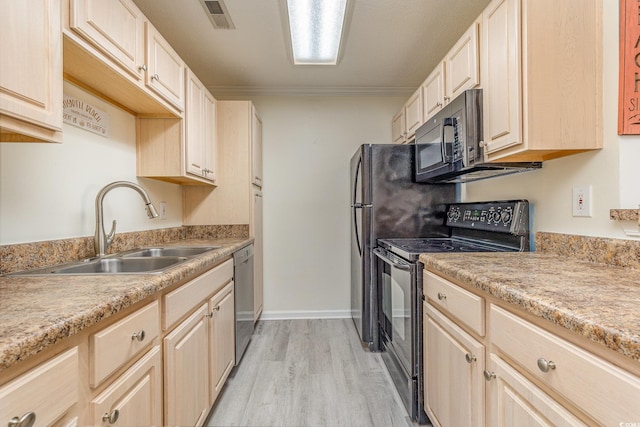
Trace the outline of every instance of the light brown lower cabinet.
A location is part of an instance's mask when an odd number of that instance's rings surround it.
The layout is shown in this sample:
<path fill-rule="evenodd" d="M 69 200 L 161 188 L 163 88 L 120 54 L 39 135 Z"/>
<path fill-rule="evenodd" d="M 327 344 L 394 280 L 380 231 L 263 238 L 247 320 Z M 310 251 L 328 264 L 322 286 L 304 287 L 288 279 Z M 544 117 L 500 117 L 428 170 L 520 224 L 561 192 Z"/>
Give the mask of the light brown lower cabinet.
<path fill-rule="evenodd" d="M 235 364 L 235 321 L 234 282 L 230 282 L 209 301 L 210 324 L 209 345 L 210 353 L 210 397 L 209 404 L 213 405 Z"/>
<path fill-rule="evenodd" d="M 203 424 L 209 407 L 208 358 L 208 304 L 204 303 L 196 311 L 178 326 L 164 339 L 165 369 L 165 424 L 175 426 L 199 426 Z"/>
<path fill-rule="evenodd" d="M 572 343 L 555 333 L 542 319 L 525 320 L 526 313 L 519 314 L 518 309 L 470 287 L 463 287 L 435 274 L 424 271 L 424 354 L 425 410 L 436 427 L 473 427 L 485 425 L 492 427 L 531 426 L 616 426 L 640 421 L 640 370 L 629 364 L 616 365 L 606 358 L 606 351 L 596 354 L 588 350 L 590 343 L 577 335 Z M 481 315 L 480 321 L 485 323 L 486 336 L 478 334 L 477 322 L 468 322 L 469 318 L 479 320 L 476 315 L 469 317 L 470 298 L 458 298 L 468 293 L 477 294 L 482 310 L 470 310 Z M 629 371 L 620 367 L 629 365 Z M 583 347 L 576 345 L 585 340 Z"/>
<path fill-rule="evenodd" d="M 162 424 L 162 366 L 160 346 L 155 346 L 91 402 L 91 425 L 97 426 L 108 424 L 115 424 L 123 426 L 149 426 Z"/>
<path fill-rule="evenodd" d="M 80 364 L 79 365 L 78 347 L 74 347 L 61 354 L 53 357 L 0 387 L 0 424 L 8 425 L 12 422 L 25 422 L 32 417 L 35 421 L 36 425 L 55 426 L 77 425 L 77 410 L 76 405 L 79 399 L 79 392 L 78 388 Z"/>
<path fill-rule="evenodd" d="M 490 397 L 489 401 L 487 425 L 497 427 L 524 426 L 585 426 L 586 424 L 572 414 L 497 355 L 490 354 L 487 368 L 489 377 L 487 392 Z"/>
<path fill-rule="evenodd" d="M 425 410 L 434 426 L 473 426 L 480 427 L 484 426 L 484 382 L 483 378 L 484 356 L 484 346 L 429 304 L 424 304 L 424 315 L 425 395 Z"/>
<path fill-rule="evenodd" d="M 63 427 L 84 426 L 161 426 L 199 426 L 203 424 L 235 364 L 235 317 L 233 261 L 228 258 L 212 268 L 184 283 L 173 286 L 98 324 L 57 344 L 37 355 L 0 372 L 0 426 L 25 421 L 24 426 L 35 416 L 35 425 Z"/>

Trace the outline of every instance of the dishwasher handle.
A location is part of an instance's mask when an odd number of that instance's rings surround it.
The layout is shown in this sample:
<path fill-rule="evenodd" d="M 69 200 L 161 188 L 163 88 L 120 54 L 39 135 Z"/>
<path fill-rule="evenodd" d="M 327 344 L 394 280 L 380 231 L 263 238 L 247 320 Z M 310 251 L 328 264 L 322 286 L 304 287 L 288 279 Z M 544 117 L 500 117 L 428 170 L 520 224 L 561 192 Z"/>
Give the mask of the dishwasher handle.
<path fill-rule="evenodd" d="M 410 271 L 412 266 L 411 264 L 394 256 L 387 251 L 381 248 L 377 247 L 378 248 L 373 249 L 373 253 L 379 258 L 385 262 L 390 264 L 394 267 L 406 271 Z"/>
<path fill-rule="evenodd" d="M 253 243 L 249 245 L 244 247 L 234 252 L 233 256 L 234 260 L 234 265 L 239 265 L 248 262 L 250 258 L 252 258 L 254 254 L 254 250 Z"/>

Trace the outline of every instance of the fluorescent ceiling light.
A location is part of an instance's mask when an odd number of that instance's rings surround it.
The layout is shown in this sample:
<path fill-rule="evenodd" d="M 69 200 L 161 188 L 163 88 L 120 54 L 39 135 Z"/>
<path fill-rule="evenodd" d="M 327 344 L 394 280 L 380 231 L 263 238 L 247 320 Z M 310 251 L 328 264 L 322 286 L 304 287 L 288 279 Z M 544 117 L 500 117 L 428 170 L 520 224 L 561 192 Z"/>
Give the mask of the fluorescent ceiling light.
<path fill-rule="evenodd" d="M 347 0 L 287 0 L 290 30 L 293 52 L 294 64 L 299 65 L 305 64 L 316 65 L 337 65 L 338 56 L 341 40 L 346 8 Z"/>

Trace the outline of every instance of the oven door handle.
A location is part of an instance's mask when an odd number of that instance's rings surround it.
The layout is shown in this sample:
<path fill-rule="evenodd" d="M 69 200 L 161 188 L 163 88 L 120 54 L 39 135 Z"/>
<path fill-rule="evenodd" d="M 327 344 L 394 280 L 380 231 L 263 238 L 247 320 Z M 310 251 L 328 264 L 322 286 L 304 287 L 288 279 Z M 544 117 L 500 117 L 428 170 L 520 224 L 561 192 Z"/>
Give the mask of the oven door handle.
<path fill-rule="evenodd" d="M 401 270 L 410 271 L 412 266 L 408 263 L 401 260 L 395 260 L 390 258 L 387 251 L 380 248 L 376 248 L 372 251 L 375 255 L 384 261 Z"/>

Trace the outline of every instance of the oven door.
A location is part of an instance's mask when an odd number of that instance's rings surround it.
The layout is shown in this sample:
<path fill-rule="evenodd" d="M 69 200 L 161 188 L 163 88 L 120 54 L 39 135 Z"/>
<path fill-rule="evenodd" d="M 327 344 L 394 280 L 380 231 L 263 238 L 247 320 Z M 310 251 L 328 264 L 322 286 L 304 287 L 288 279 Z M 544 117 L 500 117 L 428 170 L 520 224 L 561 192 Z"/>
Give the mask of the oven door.
<path fill-rule="evenodd" d="M 381 332 L 385 339 L 385 346 L 394 353 L 406 373 L 410 377 L 416 376 L 416 367 L 414 366 L 412 354 L 415 319 L 416 314 L 413 309 L 414 287 L 417 266 L 379 247 L 374 250 L 374 254 L 379 258 L 378 267 L 378 272 L 380 303 L 379 323 Z"/>

